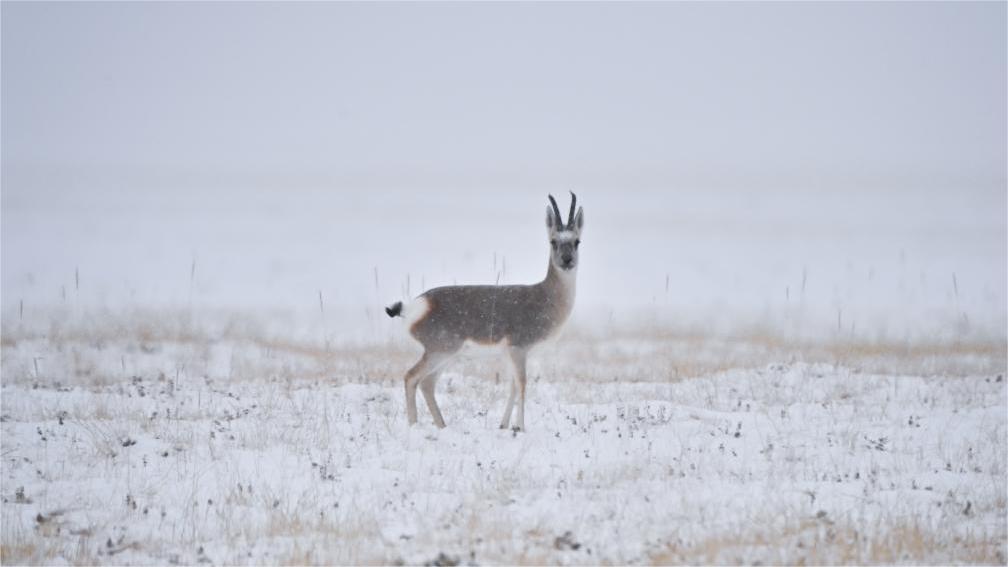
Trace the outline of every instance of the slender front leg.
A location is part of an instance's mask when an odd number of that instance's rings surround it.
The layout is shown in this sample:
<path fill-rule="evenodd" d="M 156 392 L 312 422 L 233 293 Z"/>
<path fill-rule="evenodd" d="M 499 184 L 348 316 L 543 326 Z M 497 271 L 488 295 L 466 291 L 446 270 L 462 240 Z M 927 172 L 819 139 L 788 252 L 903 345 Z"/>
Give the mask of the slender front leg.
<path fill-rule="evenodd" d="M 515 368 L 515 384 L 517 392 L 517 412 L 515 429 L 525 431 L 524 416 L 524 411 L 526 387 L 526 368 L 527 350 L 522 348 L 512 348 L 509 353 Z M 510 415 L 510 405 L 509 403 L 508 416 Z M 514 391 L 511 397 L 514 397 Z"/>
<path fill-rule="evenodd" d="M 517 378 L 513 377 L 511 381 L 510 394 L 507 401 L 505 411 L 500 426 L 501 429 L 507 429 L 509 425 L 516 395 L 516 386 Z"/>

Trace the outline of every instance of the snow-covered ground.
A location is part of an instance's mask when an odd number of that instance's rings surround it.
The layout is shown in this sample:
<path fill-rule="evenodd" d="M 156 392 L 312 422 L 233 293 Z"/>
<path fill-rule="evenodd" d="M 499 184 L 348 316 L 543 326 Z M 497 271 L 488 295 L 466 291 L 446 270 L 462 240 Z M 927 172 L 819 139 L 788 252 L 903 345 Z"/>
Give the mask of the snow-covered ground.
<path fill-rule="evenodd" d="M 420 353 L 398 322 L 384 317 L 382 305 L 445 282 L 534 281 L 545 268 L 544 199 L 529 189 L 492 205 L 461 191 L 419 200 L 406 193 L 252 190 L 175 191 L 65 190 L 39 186 L 3 194 L 2 562 L 13 563 L 804 563 L 1006 563 L 1006 375 L 1004 193 L 999 191 L 817 194 L 785 190 L 758 193 L 638 191 L 628 200 L 601 188 L 582 192 L 586 221 L 575 314 L 563 336 L 533 355 L 525 434 L 497 430 L 511 371 L 500 359 L 479 354 L 452 367 L 438 389 L 449 428 L 436 431 L 421 402 L 421 427 L 407 428 L 401 377 Z M 391 198 L 400 205 L 385 223 L 377 223 Z"/>
<path fill-rule="evenodd" d="M 573 330 L 532 357 L 525 433 L 498 430 L 509 374 L 502 360 L 479 353 L 451 368 L 438 387 L 448 429 L 436 430 L 421 402 L 421 426 L 406 427 L 401 375 L 419 351 L 403 338 L 367 343 L 290 340 L 252 321 L 188 314 L 154 313 L 82 318 L 66 312 L 42 326 L 5 324 L 3 348 L 3 563 L 489 563 L 1006 563 L 1006 387 L 1003 343 L 898 344 L 826 342 L 789 343 L 758 336 L 722 338 L 626 329 L 600 335 Z"/>
<path fill-rule="evenodd" d="M 436 430 L 421 402 L 421 427 L 407 428 L 401 378 L 420 350 L 380 308 L 421 289 L 450 282 L 533 282 L 545 269 L 545 190 L 525 189 L 500 202 L 451 191 L 419 199 L 407 191 L 185 189 L 134 192 L 90 186 L 78 190 L 32 185 L 3 193 L 2 488 L 2 563 L 756 563 L 1006 563 L 1007 464 L 1004 191 L 843 192 L 639 190 L 629 200 L 600 186 L 580 191 L 586 217 L 575 313 L 564 335 L 532 356 L 525 434 L 497 430 L 511 371 L 500 359 L 478 353 L 450 369 L 438 390 L 448 429 Z"/>

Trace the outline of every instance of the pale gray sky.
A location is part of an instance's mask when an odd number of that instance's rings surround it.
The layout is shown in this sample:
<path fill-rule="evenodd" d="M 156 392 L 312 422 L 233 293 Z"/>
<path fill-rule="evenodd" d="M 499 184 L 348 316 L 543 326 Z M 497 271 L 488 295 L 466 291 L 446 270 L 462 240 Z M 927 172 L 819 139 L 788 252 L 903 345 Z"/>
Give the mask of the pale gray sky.
<path fill-rule="evenodd" d="M 323 183 L 338 180 L 396 184 L 490 186 L 530 183 L 565 187 L 588 182 L 636 186 L 674 183 L 759 185 L 829 180 L 880 184 L 946 180 L 950 183 L 1004 184 L 1006 164 L 1006 3 L 551 3 L 547 4 L 155 3 L 2 3 L 4 198 L 32 181 L 55 182 L 60 171 L 82 178 L 78 165 L 103 181 L 177 175 L 206 184 L 224 180 Z"/>

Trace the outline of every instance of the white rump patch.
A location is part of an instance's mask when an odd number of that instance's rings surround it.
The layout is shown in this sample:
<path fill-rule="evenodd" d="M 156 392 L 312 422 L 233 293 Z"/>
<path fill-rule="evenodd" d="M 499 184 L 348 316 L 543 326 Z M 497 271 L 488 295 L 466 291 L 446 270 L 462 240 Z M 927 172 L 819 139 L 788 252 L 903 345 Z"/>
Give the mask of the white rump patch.
<path fill-rule="evenodd" d="M 404 305 L 402 315 L 407 328 L 411 327 L 418 321 L 424 317 L 430 310 L 430 303 L 426 298 L 421 296 L 409 303 Z"/>

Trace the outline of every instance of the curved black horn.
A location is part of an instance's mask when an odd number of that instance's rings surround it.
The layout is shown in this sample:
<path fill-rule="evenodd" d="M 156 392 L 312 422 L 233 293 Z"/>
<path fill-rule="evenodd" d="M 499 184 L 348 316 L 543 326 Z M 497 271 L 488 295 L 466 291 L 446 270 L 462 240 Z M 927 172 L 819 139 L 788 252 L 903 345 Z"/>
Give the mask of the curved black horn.
<path fill-rule="evenodd" d="M 555 200 L 552 195 L 548 195 L 549 200 L 552 205 L 556 223 L 556 230 L 562 230 L 564 227 L 562 219 L 559 212 L 559 209 Z"/>
<path fill-rule="evenodd" d="M 567 228 L 569 229 L 573 227 L 574 221 L 576 202 L 576 195 L 570 190 L 571 196 L 571 203 L 569 212 L 569 216 L 567 224 Z"/>

